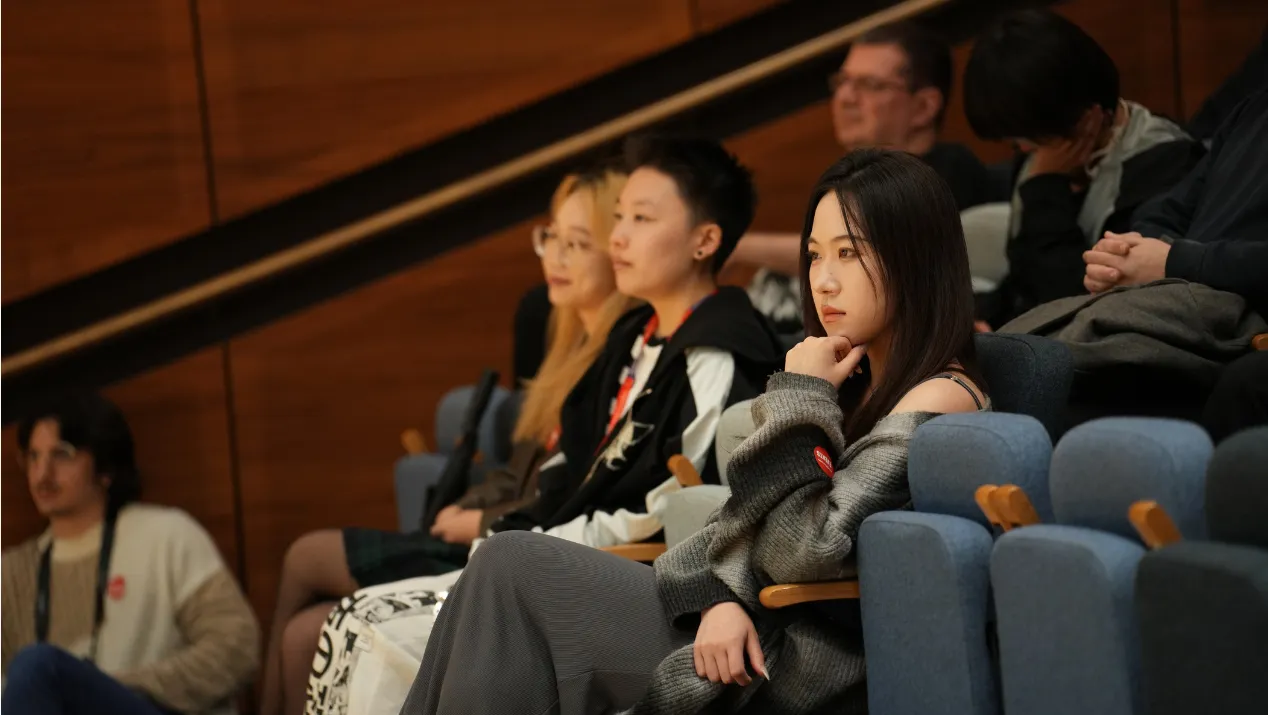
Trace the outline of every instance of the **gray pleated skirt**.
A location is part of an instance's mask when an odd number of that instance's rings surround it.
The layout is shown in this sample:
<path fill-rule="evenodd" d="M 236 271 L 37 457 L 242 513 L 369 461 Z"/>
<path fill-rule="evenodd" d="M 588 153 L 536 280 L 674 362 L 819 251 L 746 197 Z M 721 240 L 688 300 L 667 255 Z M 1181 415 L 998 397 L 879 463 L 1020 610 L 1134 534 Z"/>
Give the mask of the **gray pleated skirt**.
<path fill-rule="evenodd" d="M 413 686 L 401 711 L 402 715 L 447 714 L 585 715 L 614 712 L 632 706 L 643 694 L 657 665 L 671 652 L 693 641 L 695 635 L 671 628 L 659 597 L 652 567 L 552 537 L 523 532 L 497 534 L 478 549 L 441 610 Z"/>

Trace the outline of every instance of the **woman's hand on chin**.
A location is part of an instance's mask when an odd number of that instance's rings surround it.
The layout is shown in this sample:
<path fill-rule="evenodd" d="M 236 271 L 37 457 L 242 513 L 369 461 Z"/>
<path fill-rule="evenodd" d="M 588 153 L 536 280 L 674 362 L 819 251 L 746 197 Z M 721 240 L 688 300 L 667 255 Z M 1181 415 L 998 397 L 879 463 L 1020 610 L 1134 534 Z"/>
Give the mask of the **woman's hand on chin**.
<path fill-rule="evenodd" d="M 860 371 L 860 363 L 866 352 L 866 345 L 852 346 L 848 338 L 831 336 L 827 337 L 808 337 L 788 352 L 786 356 L 785 371 L 824 379 L 838 389 L 851 375 Z"/>

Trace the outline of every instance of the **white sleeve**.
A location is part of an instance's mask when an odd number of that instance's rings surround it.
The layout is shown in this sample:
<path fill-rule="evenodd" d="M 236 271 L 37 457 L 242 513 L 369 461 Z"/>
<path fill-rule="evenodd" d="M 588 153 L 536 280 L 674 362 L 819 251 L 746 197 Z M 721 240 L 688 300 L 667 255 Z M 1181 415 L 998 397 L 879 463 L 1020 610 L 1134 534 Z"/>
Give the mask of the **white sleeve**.
<path fill-rule="evenodd" d="M 714 448 L 718 425 L 732 387 L 735 371 L 734 358 L 730 352 L 715 348 L 697 348 L 686 350 L 688 379 L 695 404 L 696 417 L 685 429 L 682 436 L 682 452 L 699 471 L 703 472 L 710 452 Z"/>
<path fill-rule="evenodd" d="M 622 509 L 612 513 L 597 511 L 588 516 L 583 515 L 543 532 L 549 535 L 597 548 L 645 541 L 661 531 L 665 497 L 682 489 L 676 479 L 671 477 L 646 494 L 645 512 L 640 513 Z M 541 531 L 540 527 L 533 531 Z"/>
<path fill-rule="evenodd" d="M 687 349 L 687 373 L 695 405 L 696 416 L 682 434 L 682 452 L 699 471 L 703 471 L 714 443 L 719 421 L 731 388 L 735 372 L 734 360 L 730 352 L 714 348 Z M 597 511 L 588 516 L 583 515 L 543 532 L 560 538 L 598 548 L 644 541 L 661 530 L 665 497 L 681 488 L 676 479 L 671 477 L 648 493 L 645 502 L 645 512 L 637 513 L 622 509 L 612 513 Z"/>
<path fill-rule="evenodd" d="M 166 548 L 174 605 L 178 608 L 213 575 L 226 568 L 218 549 L 208 532 L 192 516 L 178 509 L 170 509 L 164 514 L 165 528 L 163 537 L 167 540 Z"/>

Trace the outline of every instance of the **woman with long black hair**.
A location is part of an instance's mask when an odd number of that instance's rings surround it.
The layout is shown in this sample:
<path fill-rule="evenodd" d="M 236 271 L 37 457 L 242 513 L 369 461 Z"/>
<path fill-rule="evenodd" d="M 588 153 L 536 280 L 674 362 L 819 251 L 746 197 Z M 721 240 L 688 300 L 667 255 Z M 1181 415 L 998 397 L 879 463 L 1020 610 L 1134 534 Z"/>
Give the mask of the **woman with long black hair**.
<path fill-rule="evenodd" d="M 761 608 L 757 595 L 765 585 L 843 578 L 861 522 L 872 513 L 908 505 L 907 452 L 914 429 L 938 414 L 988 409 L 973 349 L 973 299 L 965 245 L 955 204 L 947 185 L 919 159 L 900 152 L 867 150 L 852 152 L 822 175 L 811 199 L 802 235 L 805 320 L 810 337 L 788 353 L 784 372 L 775 374 L 752 408 L 757 431 L 735 450 L 728 471 L 732 495 L 702 530 L 660 558 L 652 568 L 544 535 L 512 532 L 493 537 L 476 553 L 440 614 L 403 714 L 561 712 L 693 713 L 702 710 L 807 713 L 829 706 L 865 710 L 863 647 L 859 631 L 811 606 L 772 613 Z"/>

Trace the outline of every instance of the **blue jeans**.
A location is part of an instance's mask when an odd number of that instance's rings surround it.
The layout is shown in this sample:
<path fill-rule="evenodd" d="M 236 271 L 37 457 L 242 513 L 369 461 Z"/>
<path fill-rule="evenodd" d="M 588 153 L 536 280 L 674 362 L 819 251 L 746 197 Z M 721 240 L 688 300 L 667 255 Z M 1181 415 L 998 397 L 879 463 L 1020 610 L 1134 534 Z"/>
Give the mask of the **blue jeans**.
<path fill-rule="evenodd" d="M 52 645 L 38 644 L 23 649 L 13 659 L 6 674 L 4 691 L 0 701 L 0 711 L 16 715 L 168 715 L 166 711 L 142 695 L 128 688 L 101 671 L 92 664 Z"/>

